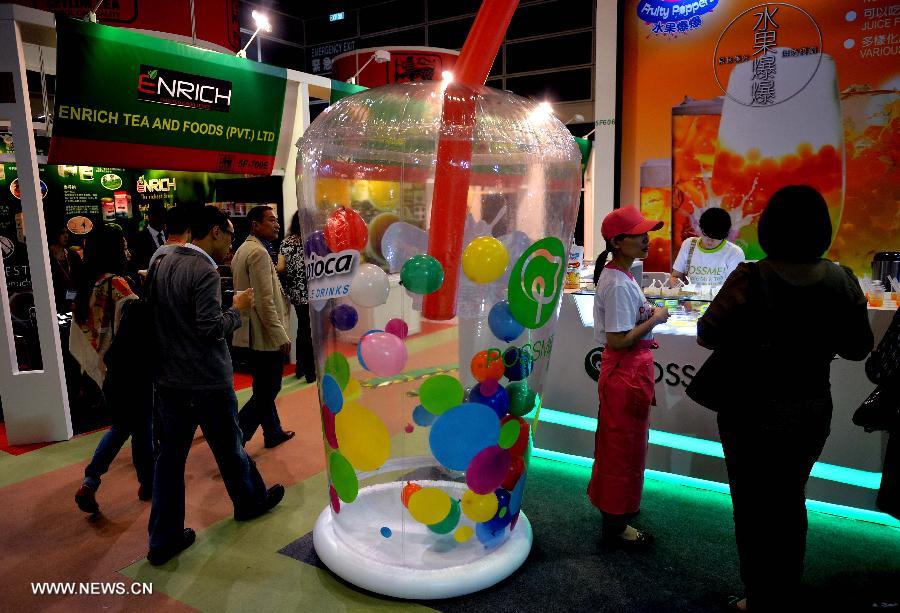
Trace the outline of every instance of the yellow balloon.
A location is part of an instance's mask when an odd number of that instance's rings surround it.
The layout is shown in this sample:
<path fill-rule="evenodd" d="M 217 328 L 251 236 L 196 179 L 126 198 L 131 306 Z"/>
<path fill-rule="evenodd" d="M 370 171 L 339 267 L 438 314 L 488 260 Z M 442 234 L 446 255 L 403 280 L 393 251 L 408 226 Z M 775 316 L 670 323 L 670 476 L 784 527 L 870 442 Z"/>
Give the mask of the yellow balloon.
<path fill-rule="evenodd" d="M 318 208 L 324 210 L 328 210 L 337 205 L 350 206 L 350 182 L 344 179 L 326 178 L 320 178 L 316 181 L 315 188 L 315 198 Z"/>
<path fill-rule="evenodd" d="M 353 378 L 349 378 L 348 382 L 343 391 L 343 397 L 345 402 L 354 402 L 359 400 L 361 396 L 361 386 L 359 381 Z"/>
<path fill-rule="evenodd" d="M 473 536 L 474 532 L 473 527 L 465 525 L 467 526 L 462 526 L 456 530 L 454 534 L 454 538 L 457 542 L 462 543 L 466 542 Z"/>
<path fill-rule="evenodd" d="M 451 508 L 451 498 L 443 491 L 436 488 L 424 488 L 413 493 L 409 500 L 408 508 L 413 518 L 422 523 L 428 525 L 433 525 L 442 521 L 449 515 Z"/>
<path fill-rule="evenodd" d="M 369 181 L 369 200 L 375 208 L 384 211 L 394 210 L 399 208 L 400 200 L 400 183 L 391 181 L 373 181 Z"/>
<path fill-rule="evenodd" d="M 498 497 L 493 493 L 480 495 L 470 490 L 466 490 L 461 501 L 462 512 L 471 520 L 477 522 L 485 522 L 493 518 L 498 509 Z"/>
<path fill-rule="evenodd" d="M 342 409 L 335 417 L 335 426 L 339 450 L 355 469 L 364 471 L 373 470 L 381 467 L 388 459 L 390 452 L 390 438 L 387 428 L 382 420 L 373 412 L 367 408 L 353 402 L 345 402 Z"/>
<path fill-rule="evenodd" d="M 496 238 L 486 236 L 476 238 L 467 245 L 462 254 L 462 266 L 464 274 L 475 283 L 490 283 L 500 278 L 504 273 L 509 263 L 509 255 L 504 245 Z"/>

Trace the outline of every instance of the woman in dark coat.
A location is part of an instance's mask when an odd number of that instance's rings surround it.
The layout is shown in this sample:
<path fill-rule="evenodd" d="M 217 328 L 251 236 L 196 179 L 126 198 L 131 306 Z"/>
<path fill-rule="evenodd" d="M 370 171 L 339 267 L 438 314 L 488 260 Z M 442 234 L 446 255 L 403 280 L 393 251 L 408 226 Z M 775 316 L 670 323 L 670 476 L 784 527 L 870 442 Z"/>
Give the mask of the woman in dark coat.
<path fill-rule="evenodd" d="M 830 245 L 833 230 L 825 201 L 817 191 L 807 186 L 788 186 L 773 194 L 758 224 L 759 243 L 768 256 L 757 264 L 743 263 L 732 273 L 698 325 L 698 344 L 734 357 L 734 366 L 746 380 L 722 398 L 716 409 L 733 502 L 736 538 L 746 598 L 735 603 L 738 610 L 794 610 L 803 572 L 807 525 L 804 487 L 829 435 L 832 412 L 830 365 L 836 354 L 848 360 L 863 360 L 875 344 L 868 320 L 866 300 L 852 271 L 821 257 Z"/>

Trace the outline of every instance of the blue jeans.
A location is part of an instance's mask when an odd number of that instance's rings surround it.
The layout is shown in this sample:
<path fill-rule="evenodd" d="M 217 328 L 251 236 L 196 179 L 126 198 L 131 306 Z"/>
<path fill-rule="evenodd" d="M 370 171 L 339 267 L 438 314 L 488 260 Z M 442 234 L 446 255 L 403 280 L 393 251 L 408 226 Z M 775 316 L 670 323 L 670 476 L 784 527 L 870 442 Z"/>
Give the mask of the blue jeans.
<path fill-rule="evenodd" d="M 249 441 L 261 426 L 265 442 L 274 442 L 285 435 L 276 409 L 275 400 L 281 389 L 284 366 L 284 354 L 280 351 L 261 351 L 251 350 L 250 355 L 250 365 L 253 381 L 252 385 L 253 395 L 239 412 L 239 422 L 244 441 Z"/>
<path fill-rule="evenodd" d="M 118 379 L 112 375 L 108 375 L 103 387 L 104 399 L 112 415 L 112 425 L 102 438 L 95 451 L 91 461 L 85 470 L 84 484 L 96 491 L 99 487 L 103 476 L 128 439 L 132 438 L 131 454 L 138 480 L 141 485 L 148 488 L 152 486 L 154 465 L 154 449 L 152 431 L 152 385 L 148 382 L 143 382 L 129 389 Z"/>
<path fill-rule="evenodd" d="M 236 513 L 250 512 L 264 504 L 267 498 L 267 489 L 253 461 L 244 451 L 237 419 L 237 401 L 233 389 L 194 391 L 159 387 L 157 391 L 157 408 L 161 425 L 160 440 L 160 453 L 157 459 L 149 524 L 150 548 L 154 549 L 179 541 L 183 535 L 185 510 L 185 465 L 197 427 L 201 428 L 207 443 L 211 448 Z"/>

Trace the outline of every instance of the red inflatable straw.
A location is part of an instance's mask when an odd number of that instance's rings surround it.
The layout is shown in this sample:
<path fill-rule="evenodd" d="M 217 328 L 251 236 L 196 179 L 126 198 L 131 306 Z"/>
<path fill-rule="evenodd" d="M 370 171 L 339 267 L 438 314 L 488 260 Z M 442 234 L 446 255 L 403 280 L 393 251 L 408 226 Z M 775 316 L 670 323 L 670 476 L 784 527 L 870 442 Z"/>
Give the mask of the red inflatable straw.
<path fill-rule="evenodd" d="M 450 320 L 456 315 L 456 301 L 470 177 L 477 88 L 484 84 L 519 0 L 485 0 L 481 6 L 454 68 L 454 80 L 446 88 L 443 101 L 441 133 L 438 146 L 435 180 L 430 220 L 428 253 L 442 264 L 444 272 L 444 284 L 435 292 L 424 296 L 422 313 L 426 318 L 437 320 Z"/>

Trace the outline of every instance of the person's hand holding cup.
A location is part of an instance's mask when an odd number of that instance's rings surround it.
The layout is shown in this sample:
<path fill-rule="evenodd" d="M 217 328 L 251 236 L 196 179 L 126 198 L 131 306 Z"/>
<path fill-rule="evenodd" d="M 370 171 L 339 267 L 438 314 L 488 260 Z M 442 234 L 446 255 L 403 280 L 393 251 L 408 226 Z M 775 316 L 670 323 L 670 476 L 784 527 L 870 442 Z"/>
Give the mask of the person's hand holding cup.
<path fill-rule="evenodd" d="M 253 289 L 252 287 L 234 294 L 232 305 L 239 310 L 243 311 L 251 309 L 255 304 Z"/>

